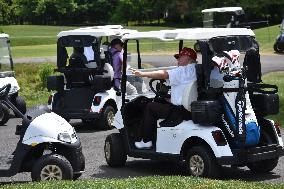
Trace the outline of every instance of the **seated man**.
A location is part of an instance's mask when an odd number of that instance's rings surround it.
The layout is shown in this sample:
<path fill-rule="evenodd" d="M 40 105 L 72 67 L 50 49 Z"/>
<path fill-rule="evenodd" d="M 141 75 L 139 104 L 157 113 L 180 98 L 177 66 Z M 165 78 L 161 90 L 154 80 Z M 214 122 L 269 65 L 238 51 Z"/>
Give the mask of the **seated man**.
<path fill-rule="evenodd" d="M 73 47 L 73 53 L 70 57 L 69 59 L 69 63 L 68 67 L 73 68 L 86 68 L 86 66 L 85 64 L 89 63 L 88 62 L 86 56 L 84 54 L 84 48 L 82 47 Z"/>
<path fill-rule="evenodd" d="M 163 119 L 167 118 L 175 107 L 182 105 L 182 95 L 185 88 L 189 83 L 197 80 L 196 75 L 195 64 L 193 64 L 197 58 L 197 54 L 193 49 L 184 47 L 179 54 L 174 55 L 178 60 L 178 67 L 174 69 L 170 70 L 162 70 L 147 72 L 143 72 L 133 69 L 132 70 L 133 74 L 140 77 L 146 77 L 156 79 L 169 79 L 170 84 L 171 88 L 171 98 L 170 103 L 166 104 L 166 103 L 151 102 L 147 103 L 145 110 L 140 132 L 141 141 L 135 142 L 135 146 L 140 149 L 151 148 L 153 138 L 151 134 L 155 133 L 155 129 L 157 126 L 157 120 L 162 118 Z M 183 106 L 182 108 L 187 111 Z"/>

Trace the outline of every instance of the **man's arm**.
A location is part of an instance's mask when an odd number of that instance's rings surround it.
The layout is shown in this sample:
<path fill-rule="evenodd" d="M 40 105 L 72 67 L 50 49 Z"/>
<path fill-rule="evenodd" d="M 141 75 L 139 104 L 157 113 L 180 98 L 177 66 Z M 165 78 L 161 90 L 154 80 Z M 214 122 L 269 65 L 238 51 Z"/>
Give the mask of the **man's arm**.
<path fill-rule="evenodd" d="M 160 70 L 148 72 L 142 72 L 138 70 L 134 69 L 131 69 L 132 73 L 136 76 L 142 77 L 146 77 L 156 79 L 169 79 L 169 75 L 167 71 L 165 70 Z"/>

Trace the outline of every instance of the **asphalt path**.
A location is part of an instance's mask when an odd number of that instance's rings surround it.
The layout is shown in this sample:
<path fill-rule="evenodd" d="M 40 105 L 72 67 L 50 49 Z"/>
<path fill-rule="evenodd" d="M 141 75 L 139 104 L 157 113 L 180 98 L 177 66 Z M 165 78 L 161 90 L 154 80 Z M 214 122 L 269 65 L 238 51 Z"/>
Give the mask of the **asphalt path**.
<path fill-rule="evenodd" d="M 85 172 L 80 179 L 114 178 L 122 178 L 146 176 L 161 175 L 163 176 L 168 175 L 187 175 L 185 168 L 183 164 L 177 164 L 173 162 L 166 162 L 128 158 L 125 168 L 111 168 L 105 163 L 103 147 L 106 136 L 113 132 L 117 132 L 116 129 L 106 131 L 96 130 L 94 125 L 85 125 L 77 120 L 71 120 L 71 123 L 75 128 L 81 140 L 83 148 L 83 152 L 86 158 L 86 167 Z M 238 168 L 236 167 L 224 167 L 222 171 L 222 175 L 220 179 L 227 180 L 236 179 L 246 181 L 259 181 L 277 183 L 284 183 L 284 157 L 281 157 L 277 166 L 271 173 L 265 174 L 256 174 L 251 172 L 245 167 Z M 1 156 L 11 154 L 15 149 L 18 138 L 15 134 L 14 136 L 16 125 L 20 124 L 21 120 L 17 118 L 11 118 L 5 126 L 0 126 L 0 146 Z M 269 71 L 284 70 L 284 56 L 262 56 L 262 65 L 263 73 L 269 72 Z M 0 178 L 0 183 L 5 183 L 24 182 L 31 181 L 30 173 L 20 173 L 15 176 L 7 178 Z M 149 61 L 145 57 L 145 62 L 156 62 L 156 65 L 167 62 L 165 61 L 169 57 L 163 56 L 158 59 L 154 58 L 157 56 L 149 56 Z M 172 59 L 172 64 L 174 64 L 174 59 Z M 282 133 L 284 133 L 283 129 Z"/>

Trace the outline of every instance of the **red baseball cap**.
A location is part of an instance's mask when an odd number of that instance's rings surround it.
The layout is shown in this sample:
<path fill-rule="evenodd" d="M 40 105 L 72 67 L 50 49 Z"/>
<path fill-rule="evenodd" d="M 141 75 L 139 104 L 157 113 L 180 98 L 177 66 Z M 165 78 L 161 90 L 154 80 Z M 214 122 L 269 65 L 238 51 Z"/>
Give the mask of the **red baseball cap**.
<path fill-rule="evenodd" d="M 185 55 L 186 55 L 190 57 L 194 60 L 198 59 L 197 58 L 197 56 L 196 51 L 190 48 L 185 47 L 178 53 L 180 54 L 175 54 L 174 56 L 177 60 L 180 56 Z"/>

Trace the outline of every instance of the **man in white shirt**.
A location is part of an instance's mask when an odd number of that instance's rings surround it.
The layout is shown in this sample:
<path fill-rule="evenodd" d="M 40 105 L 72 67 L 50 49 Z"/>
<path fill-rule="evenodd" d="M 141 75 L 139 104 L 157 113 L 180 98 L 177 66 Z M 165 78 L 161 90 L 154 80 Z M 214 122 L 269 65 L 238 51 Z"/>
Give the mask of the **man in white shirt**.
<path fill-rule="evenodd" d="M 152 78 L 155 79 L 169 79 L 170 84 L 171 88 L 171 103 L 166 104 L 168 103 L 149 102 L 146 107 L 144 114 L 144 118 L 141 127 L 140 133 L 142 140 L 139 142 L 135 142 L 135 146 L 140 149 L 146 149 L 152 147 L 152 142 L 153 138 L 152 136 L 157 126 L 157 119 L 163 119 L 167 118 L 170 114 L 173 106 L 182 106 L 182 95 L 185 88 L 189 83 L 197 80 L 196 75 L 195 64 L 192 64 L 197 60 L 197 55 L 195 51 L 190 48 L 184 47 L 179 54 L 174 55 L 178 62 L 178 67 L 174 69 L 170 70 L 162 70 L 147 72 L 142 72 L 138 70 L 132 69 L 132 71 L 135 76 Z"/>

